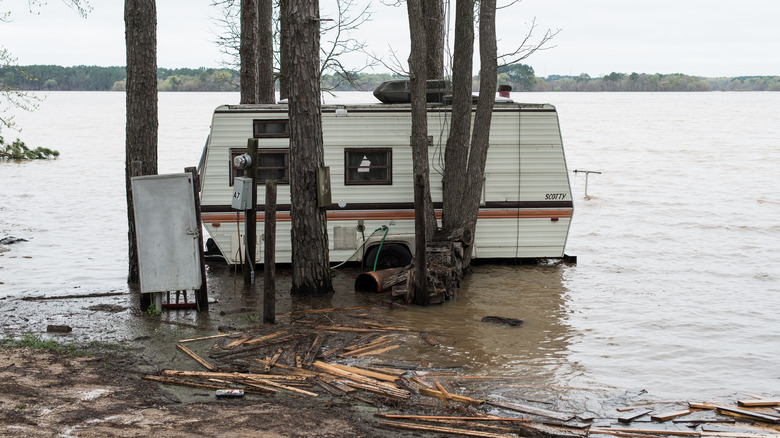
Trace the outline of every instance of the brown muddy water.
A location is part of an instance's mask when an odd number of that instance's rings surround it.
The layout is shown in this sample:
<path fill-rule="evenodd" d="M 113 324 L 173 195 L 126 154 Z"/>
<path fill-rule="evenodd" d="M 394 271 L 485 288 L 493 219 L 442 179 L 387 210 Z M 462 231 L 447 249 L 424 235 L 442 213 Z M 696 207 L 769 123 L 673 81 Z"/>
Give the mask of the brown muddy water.
<path fill-rule="evenodd" d="M 388 324 L 409 327 L 403 347 L 393 351 L 398 360 L 425 361 L 440 367 L 455 367 L 464 374 L 512 377 L 512 383 L 492 388 L 499 396 L 523 389 L 527 396 L 570 398 L 585 403 L 594 398 L 645 393 L 644 398 L 704 400 L 738 392 L 780 396 L 780 236 L 777 167 L 780 163 L 780 93 L 605 93 L 513 95 L 514 100 L 551 103 L 558 106 L 569 168 L 602 171 L 589 179 L 588 198 L 584 197 L 584 177 L 571 174 L 576 208 L 566 253 L 578 256 L 577 266 L 551 261 L 533 265 L 477 265 L 452 302 L 423 308 L 408 306 L 381 307 L 380 315 Z M 209 312 L 167 311 L 153 319 L 137 312 L 137 300 L 125 283 L 127 264 L 124 182 L 124 93 L 51 93 L 37 112 L 17 115 L 27 145 L 59 149 L 60 159 L 42 162 L 0 163 L 0 237 L 15 236 L 28 241 L 0 246 L 0 325 L 5 335 L 35 334 L 46 336 L 46 324 L 68 324 L 74 332 L 57 336 L 63 340 L 135 343 L 165 368 L 187 362 L 173 346 L 176 340 L 216 333 L 220 326 L 246 327 L 260 320 L 262 312 L 262 283 L 249 287 L 225 265 L 211 262 L 207 269 L 210 296 L 216 299 Z M 215 106 L 238 101 L 234 93 L 164 93 L 160 95 L 160 173 L 172 173 L 197 164 Z M 336 294 L 325 298 L 298 300 L 289 296 L 289 274 L 279 269 L 276 311 L 375 304 L 377 297 L 352 293 L 357 268 L 347 267 L 335 271 Z M 525 320 L 521 327 L 507 327 L 479 322 L 487 314 Z M 434 349 L 419 341 L 419 332 L 433 333 L 442 345 Z M 118 295 L 90 298 L 84 295 L 112 292 Z M 371 95 L 351 95 L 344 100 L 364 100 Z M 39 300 L 57 295 L 73 298 Z M 16 133 L 3 132 L 6 141 Z"/>

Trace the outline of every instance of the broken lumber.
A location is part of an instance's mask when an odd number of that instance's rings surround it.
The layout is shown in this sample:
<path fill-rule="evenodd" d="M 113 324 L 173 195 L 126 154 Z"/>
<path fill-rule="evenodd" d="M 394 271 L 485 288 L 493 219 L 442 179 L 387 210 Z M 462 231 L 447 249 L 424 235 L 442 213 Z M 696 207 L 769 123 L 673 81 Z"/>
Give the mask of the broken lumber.
<path fill-rule="evenodd" d="M 771 423 L 776 424 L 780 424 L 780 416 L 771 415 L 727 406 L 717 406 L 715 410 L 719 413 L 727 415 L 733 415 Z"/>
<path fill-rule="evenodd" d="M 741 400 L 737 402 L 739 407 L 771 407 L 780 406 L 780 399 L 758 399 L 756 400 Z"/>
<path fill-rule="evenodd" d="M 313 364 L 314 367 L 319 369 L 328 374 L 356 382 L 384 388 L 393 391 L 400 391 L 409 392 L 399 388 L 399 387 L 390 383 L 378 380 L 355 373 L 318 361 Z"/>
<path fill-rule="evenodd" d="M 450 434 L 489 438 L 515 438 L 516 435 L 497 434 L 497 433 L 477 431 L 476 430 L 462 429 L 448 427 L 399 422 L 387 421 L 382 421 L 378 423 L 383 426 L 428 432 L 432 432 Z"/>
<path fill-rule="evenodd" d="M 334 363 L 328 365 L 339 368 L 345 371 L 350 372 L 372 378 L 376 379 L 381 381 L 394 382 L 400 379 L 400 377 L 391 375 L 383 374 L 376 372 L 371 371 L 360 368 Z"/>
<path fill-rule="evenodd" d="M 462 416 L 438 416 L 416 415 L 393 414 L 383 413 L 375 413 L 375 416 L 386 418 L 395 419 L 428 420 L 435 420 L 440 419 L 449 420 L 472 421 L 495 421 L 518 422 L 530 422 L 530 419 L 492 416 L 492 415 L 470 417 Z"/>
<path fill-rule="evenodd" d="M 177 347 L 195 360 L 205 368 L 210 371 L 216 371 L 217 369 L 216 367 L 208 362 L 202 358 L 185 346 L 178 344 Z"/>
<path fill-rule="evenodd" d="M 687 415 L 693 412 L 691 409 L 686 409 L 682 410 L 673 411 L 659 414 L 651 414 L 651 420 L 656 421 L 661 421 L 659 422 L 667 421 L 674 418 Z"/>
<path fill-rule="evenodd" d="M 194 342 L 196 341 L 212 339 L 230 336 L 237 334 L 238 333 L 223 333 L 221 334 L 220 334 L 208 336 L 196 338 L 180 340 L 177 342 L 182 343 Z"/>
<path fill-rule="evenodd" d="M 546 417 L 565 422 L 575 418 L 575 415 L 571 414 L 565 414 L 542 409 L 529 406 L 512 403 L 501 403 L 489 400 L 485 402 L 492 406 L 528 414 Z"/>
<path fill-rule="evenodd" d="M 448 400 L 462 403 L 470 405 L 480 405 L 486 402 L 485 401 L 472 398 L 455 394 L 448 394 L 450 398 L 448 399 L 441 391 L 425 388 L 419 388 L 420 394 L 436 397 L 443 400 Z"/>
<path fill-rule="evenodd" d="M 383 353 L 400 347 L 400 345 L 398 344 L 393 344 L 382 348 L 369 350 L 359 354 L 354 354 L 355 359 L 356 358 L 360 358 L 367 355 L 374 355 Z"/>
<path fill-rule="evenodd" d="M 289 386 L 284 385 L 273 382 L 267 379 L 259 378 L 254 378 L 250 377 L 249 380 L 277 388 L 284 389 L 289 391 L 306 395 L 313 397 L 318 397 L 319 394 L 313 392 L 307 391 Z"/>
<path fill-rule="evenodd" d="M 217 378 L 230 380 L 260 378 L 275 380 L 298 381 L 306 380 L 307 377 L 290 375 L 278 375 L 262 374 L 246 373 L 214 372 L 184 371 L 180 370 L 164 370 L 160 373 L 164 376 L 198 377 L 201 378 Z"/>

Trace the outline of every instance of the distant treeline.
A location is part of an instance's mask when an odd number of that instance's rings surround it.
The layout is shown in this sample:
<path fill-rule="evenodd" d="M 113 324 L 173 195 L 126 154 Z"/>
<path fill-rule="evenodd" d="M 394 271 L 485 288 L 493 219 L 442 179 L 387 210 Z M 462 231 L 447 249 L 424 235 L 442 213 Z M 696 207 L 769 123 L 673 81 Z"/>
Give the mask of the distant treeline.
<path fill-rule="evenodd" d="M 0 68 L 0 79 L 8 85 L 17 89 L 34 91 L 43 90 L 74 91 L 124 91 L 126 86 L 126 67 L 109 67 L 87 66 L 64 67 L 53 65 L 31 65 L 25 66 Z M 183 68 L 177 69 L 157 68 L 158 90 L 163 91 L 232 91 L 237 89 L 238 73 L 229 69 Z"/>
<path fill-rule="evenodd" d="M 499 84 L 511 85 L 515 91 L 615 92 L 714 91 L 780 91 L 780 76 L 758 76 L 727 78 L 708 78 L 679 74 L 611 73 L 602 77 L 591 77 L 584 73 L 578 76 L 568 76 L 552 75 L 545 78 L 536 77 L 532 67 L 522 64 L 499 67 Z M 103 91 L 124 91 L 126 82 L 126 67 L 109 67 L 87 66 L 64 67 L 51 65 L 32 65 L 17 67 L 0 67 L 0 79 L 7 85 L 20 90 Z M 235 91 L 239 80 L 238 72 L 230 69 L 184 68 L 177 69 L 157 68 L 158 91 Z M 353 84 L 345 83 L 336 76 L 324 76 L 322 80 L 323 89 L 337 91 L 371 91 L 384 81 L 403 78 L 395 74 L 364 74 L 357 74 Z M 478 75 L 474 79 L 474 89 L 478 89 L 479 79 Z"/>

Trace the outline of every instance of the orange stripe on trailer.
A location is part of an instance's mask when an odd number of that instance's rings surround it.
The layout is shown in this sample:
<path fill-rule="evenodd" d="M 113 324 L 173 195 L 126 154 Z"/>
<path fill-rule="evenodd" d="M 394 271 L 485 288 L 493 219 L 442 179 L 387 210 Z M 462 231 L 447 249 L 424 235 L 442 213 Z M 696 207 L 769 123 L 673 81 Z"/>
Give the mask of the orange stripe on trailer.
<path fill-rule="evenodd" d="M 572 218 L 572 209 L 564 210 L 484 210 L 479 212 L 478 218 L 483 219 L 503 219 L 526 218 Z M 414 211 L 373 211 L 371 212 L 327 212 L 327 220 L 356 220 L 360 219 L 369 220 L 409 220 L 414 219 Z M 236 222 L 236 214 L 219 214 L 202 213 L 202 219 L 204 223 L 227 223 Z M 283 222 L 292 220 L 289 213 L 277 213 L 277 221 Z M 263 213 L 257 212 L 257 221 L 263 221 L 265 217 Z M 441 212 L 436 212 L 437 218 L 441 219 Z M 238 220 L 243 221 L 243 212 Z"/>

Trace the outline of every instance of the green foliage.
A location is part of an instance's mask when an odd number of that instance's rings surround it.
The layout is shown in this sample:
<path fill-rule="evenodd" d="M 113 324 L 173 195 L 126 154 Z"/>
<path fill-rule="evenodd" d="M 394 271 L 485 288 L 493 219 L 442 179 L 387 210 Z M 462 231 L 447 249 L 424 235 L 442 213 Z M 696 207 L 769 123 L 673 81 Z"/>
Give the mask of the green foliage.
<path fill-rule="evenodd" d="M 151 303 L 144 312 L 147 317 L 158 317 L 162 314 L 162 309 L 158 309 L 155 305 L 154 303 Z"/>
<path fill-rule="evenodd" d="M 20 160 L 43 159 L 53 159 L 58 157 L 60 153 L 56 150 L 52 150 L 44 147 L 39 147 L 35 149 L 29 149 L 24 142 L 17 138 L 12 144 L 6 144 L 3 137 L 0 135 L 0 161 L 9 160 Z"/>
<path fill-rule="evenodd" d="M 511 85 L 515 91 L 531 91 L 536 83 L 535 73 L 533 67 L 523 64 L 511 64 L 498 67 L 499 80 L 499 84 Z M 508 81 L 506 82 L 502 80 L 502 75 L 504 74 L 508 75 Z"/>

